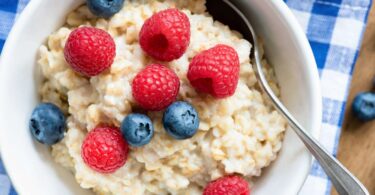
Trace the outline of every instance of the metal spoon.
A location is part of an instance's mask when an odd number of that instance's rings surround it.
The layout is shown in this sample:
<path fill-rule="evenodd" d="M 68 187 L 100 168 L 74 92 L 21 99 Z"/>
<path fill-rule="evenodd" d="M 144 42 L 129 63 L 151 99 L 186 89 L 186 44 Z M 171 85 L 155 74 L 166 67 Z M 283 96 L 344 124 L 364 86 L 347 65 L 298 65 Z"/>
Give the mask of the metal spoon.
<path fill-rule="evenodd" d="M 369 193 L 362 183 L 354 176 L 335 158 L 326 151 L 321 144 L 308 133 L 289 112 L 287 109 L 273 92 L 267 81 L 262 68 L 261 57 L 259 53 L 259 47 L 256 34 L 246 16 L 233 4 L 228 0 L 207 0 L 207 9 L 214 18 L 234 28 L 242 33 L 252 43 L 254 48 L 251 52 L 251 57 L 255 59 L 253 63 L 253 68 L 262 89 L 268 96 L 279 113 L 283 115 L 286 120 L 311 153 L 320 164 L 326 173 L 330 178 L 339 195 L 369 195 Z"/>

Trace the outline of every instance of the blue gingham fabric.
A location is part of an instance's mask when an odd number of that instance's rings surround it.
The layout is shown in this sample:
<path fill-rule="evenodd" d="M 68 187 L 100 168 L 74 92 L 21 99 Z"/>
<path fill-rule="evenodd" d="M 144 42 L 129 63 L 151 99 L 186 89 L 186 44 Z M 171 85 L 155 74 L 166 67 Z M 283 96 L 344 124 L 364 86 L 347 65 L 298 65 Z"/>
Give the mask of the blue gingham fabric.
<path fill-rule="evenodd" d="M 353 69 L 359 50 L 363 33 L 366 25 L 368 13 L 372 3 L 371 0 L 284 0 L 298 19 L 302 28 L 305 30 L 316 59 L 321 81 L 321 85 L 323 97 L 323 124 L 319 140 L 332 154 L 336 155 L 347 95 Z M 8 33 L 17 17 L 29 0 L 0 0 L 0 52 L 2 48 Z M 324 172 L 318 164 L 314 162 L 309 176 L 300 193 L 302 195 L 322 195 L 329 194 L 331 189 L 331 184 Z M 0 195 L 16 194 L 16 193 L 10 182 L 0 160 Z"/>
<path fill-rule="evenodd" d="M 329 152 L 336 156 L 337 150 L 343 119 L 345 106 L 350 84 L 352 72 L 356 61 L 365 27 L 367 22 L 367 18 L 372 2 L 371 0 L 284 0 L 291 9 L 300 23 L 308 38 L 314 54 L 317 64 L 321 81 L 321 85 L 323 100 L 323 121 L 319 140 Z M 315 160 L 310 174 L 300 193 L 303 195 L 317 195 L 330 194 L 331 187 L 331 183 L 322 169 Z"/>

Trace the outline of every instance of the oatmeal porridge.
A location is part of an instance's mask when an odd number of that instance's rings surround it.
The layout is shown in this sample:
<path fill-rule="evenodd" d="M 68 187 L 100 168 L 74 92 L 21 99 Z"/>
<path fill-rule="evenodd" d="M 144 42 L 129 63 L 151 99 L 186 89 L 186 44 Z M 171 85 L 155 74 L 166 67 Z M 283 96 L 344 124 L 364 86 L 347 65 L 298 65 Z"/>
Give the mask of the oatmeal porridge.
<path fill-rule="evenodd" d="M 44 78 L 40 91 L 43 102 L 51 102 L 59 106 L 67 116 L 67 130 L 63 140 L 52 146 L 52 154 L 56 162 L 73 172 L 78 183 L 84 188 L 90 189 L 99 194 L 200 194 L 207 183 L 225 175 L 236 174 L 240 175 L 250 182 L 254 176 L 260 176 L 262 168 L 267 167 L 276 157 L 282 145 L 283 135 L 286 128 L 286 123 L 267 101 L 258 87 L 249 56 L 252 44 L 241 38 L 240 34 L 230 30 L 227 26 L 215 21 L 206 11 L 204 0 L 151 1 L 126 1 L 123 8 L 110 19 L 96 18 L 85 5 L 68 14 L 65 25 L 49 36 L 46 44 L 41 46 L 39 62 Z M 180 80 L 180 87 L 177 99 L 188 102 L 193 105 L 199 114 L 200 122 L 197 133 L 191 139 L 177 140 L 167 135 L 162 124 L 163 112 L 146 112 L 154 125 L 154 135 L 150 143 L 141 147 L 130 147 L 129 155 L 126 164 L 113 173 L 105 174 L 94 171 L 85 164 L 81 156 L 81 146 L 87 133 L 98 125 L 104 123 L 119 127 L 122 121 L 127 115 L 140 109 L 133 97 L 131 84 L 135 76 L 149 64 L 158 62 L 144 53 L 139 43 L 139 33 L 145 21 L 155 13 L 171 7 L 177 8 L 187 15 L 190 22 L 190 44 L 182 57 L 167 63 L 163 62 L 167 67 L 174 71 Z M 234 95 L 223 99 L 216 99 L 211 96 L 196 92 L 189 82 L 187 76 L 190 60 L 199 53 L 214 46 L 219 43 L 228 45 L 234 48 L 238 55 L 240 65 L 239 80 Z M 64 58 L 64 47 L 69 34 L 79 26 L 90 26 L 105 30 L 112 36 L 116 46 L 116 56 L 110 68 L 99 75 L 90 78 L 82 76 L 71 69 Z M 266 72 L 275 93 L 279 93 L 273 71 L 268 65 Z"/>

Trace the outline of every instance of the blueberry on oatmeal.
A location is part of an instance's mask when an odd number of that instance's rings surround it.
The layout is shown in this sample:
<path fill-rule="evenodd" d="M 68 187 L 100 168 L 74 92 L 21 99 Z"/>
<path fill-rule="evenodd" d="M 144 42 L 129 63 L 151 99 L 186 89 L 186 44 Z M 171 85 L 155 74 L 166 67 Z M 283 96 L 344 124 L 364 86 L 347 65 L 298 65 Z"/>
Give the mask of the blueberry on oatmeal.
<path fill-rule="evenodd" d="M 65 122 L 65 117 L 61 110 L 56 105 L 49 103 L 42 103 L 35 108 L 32 113 L 29 125 L 30 130 L 34 138 L 40 143 L 48 145 L 52 145 L 60 141 L 64 136 L 65 131 L 66 127 Z"/>
<path fill-rule="evenodd" d="M 150 142 L 152 137 L 153 137 L 154 131 L 153 125 L 151 120 L 148 116 L 141 114 L 129 114 L 123 121 L 121 125 L 121 130 L 124 137 L 131 146 L 136 147 L 144 146 Z"/>
<path fill-rule="evenodd" d="M 186 102 L 179 101 L 174 103 L 166 109 L 163 118 L 163 124 L 165 129 L 167 133 L 176 139 L 181 140 L 190 138 L 196 133 L 199 126 L 199 117 L 197 112 L 194 107 L 190 104 Z"/>
<path fill-rule="evenodd" d="M 123 6 L 124 2 L 124 0 L 87 0 L 87 5 L 90 11 L 95 15 L 99 17 L 108 18 L 119 12 Z"/>

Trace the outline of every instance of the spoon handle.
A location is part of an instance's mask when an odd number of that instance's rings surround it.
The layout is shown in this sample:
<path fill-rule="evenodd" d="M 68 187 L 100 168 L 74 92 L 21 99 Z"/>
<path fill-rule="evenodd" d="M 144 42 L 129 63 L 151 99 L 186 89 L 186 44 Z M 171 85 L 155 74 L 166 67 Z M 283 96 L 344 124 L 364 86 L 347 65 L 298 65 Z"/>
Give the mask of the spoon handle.
<path fill-rule="evenodd" d="M 369 195 L 369 193 L 360 181 L 354 176 L 335 158 L 331 155 L 312 137 L 297 123 L 295 122 L 294 118 L 289 118 L 289 116 L 284 114 L 288 121 L 290 125 L 295 131 L 300 138 L 311 153 L 319 163 L 331 180 L 338 193 L 341 195 Z"/>
<path fill-rule="evenodd" d="M 285 117 L 288 121 L 290 126 L 294 129 L 297 134 L 311 153 L 316 159 L 322 167 L 327 175 L 329 176 L 333 184 L 337 191 L 341 195 L 369 195 L 369 193 L 360 181 L 354 176 L 335 158 L 331 155 L 312 137 L 299 125 L 296 121 L 286 110 L 286 109 L 281 107 L 282 110 L 278 109 Z"/>

